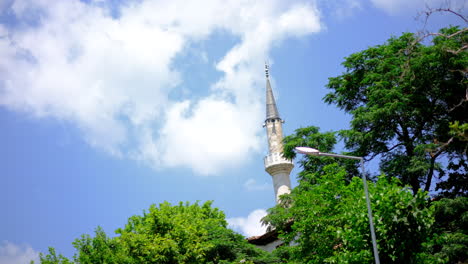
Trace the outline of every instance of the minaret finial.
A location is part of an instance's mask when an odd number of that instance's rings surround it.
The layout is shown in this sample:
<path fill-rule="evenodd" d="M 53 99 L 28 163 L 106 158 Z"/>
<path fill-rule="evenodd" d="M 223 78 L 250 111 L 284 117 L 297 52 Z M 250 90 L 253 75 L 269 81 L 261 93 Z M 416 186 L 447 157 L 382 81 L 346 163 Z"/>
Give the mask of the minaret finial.
<path fill-rule="evenodd" d="M 269 78 L 269 66 L 267 61 L 265 61 L 265 70 L 266 78 Z"/>

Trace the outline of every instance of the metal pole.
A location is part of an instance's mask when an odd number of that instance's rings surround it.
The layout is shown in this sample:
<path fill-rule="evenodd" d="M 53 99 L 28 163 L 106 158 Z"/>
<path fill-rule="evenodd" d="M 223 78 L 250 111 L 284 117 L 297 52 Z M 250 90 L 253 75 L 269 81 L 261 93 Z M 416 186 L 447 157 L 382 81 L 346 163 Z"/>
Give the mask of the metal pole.
<path fill-rule="evenodd" d="M 367 181 L 365 176 L 364 163 L 364 159 L 360 158 L 361 162 L 362 178 L 364 186 L 365 195 L 367 204 L 368 215 L 370 228 L 373 247 L 374 256 L 376 264 L 380 264 L 380 262 L 378 250 L 376 241 L 376 237 L 374 228 L 373 219 L 370 201 L 368 190 Z"/>

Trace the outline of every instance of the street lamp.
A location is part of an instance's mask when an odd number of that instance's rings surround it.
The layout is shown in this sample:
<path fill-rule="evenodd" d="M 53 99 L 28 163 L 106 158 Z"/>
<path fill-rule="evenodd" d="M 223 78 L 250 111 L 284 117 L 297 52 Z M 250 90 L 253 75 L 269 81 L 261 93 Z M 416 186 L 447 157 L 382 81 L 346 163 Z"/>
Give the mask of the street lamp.
<path fill-rule="evenodd" d="M 376 264 L 380 264 L 380 261 L 377 246 L 372 214 L 370 201 L 368 191 L 367 182 L 364 171 L 364 159 L 361 157 L 352 156 L 320 152 L 319 150 L 307 147 L 296 147 L 295 149 L 298 153 L 315 156 L 325 156 L 350 159 L 360 160 L 361 164 L 362 176 L 367 205 L 369 222 L 370 228 L 373 247 L 375 262 Z"/>

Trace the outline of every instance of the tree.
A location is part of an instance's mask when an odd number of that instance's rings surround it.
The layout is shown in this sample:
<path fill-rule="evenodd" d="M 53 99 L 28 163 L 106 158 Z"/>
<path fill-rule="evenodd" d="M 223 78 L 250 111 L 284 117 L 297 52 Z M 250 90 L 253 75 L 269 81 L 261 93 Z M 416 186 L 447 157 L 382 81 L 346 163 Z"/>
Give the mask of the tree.
<path fill-rule="evenodd" d="M 39 254 L 40 260 L 42 264 L 72 264 L 72 262 L 67 259 L 67 258 L 60 254 L 57 256 L 55 249 L 51 247 L 49 247 L 49 254 L 43 255 L 45 254 L 41 253 Z M 31 264 L 34 264 L 34 261 L 31 261 Z"/>
<path fill-rule="evenodd" d="M 242 236 L 227 228 L 227 224 L 224 213 L 216 208 L 211 208 L 211 202 L 207 202 L 202 205 L 185 203 L 180 203 L 174 206 L 166 202 L 158 206 L 152 205 L 147 213 L 130 217 L 125 227 L 117 230 L 118 237 L 108 237 L 102 229 L 98 227 L 95 232 L 95 236 L 83 235 L 73 243 L 77 251 L 74 257 L 75 263 L 85 264 L 108 263 L 123 263 L 127 264 L 138 263 L 240 263 L 272 263 L 277 260 L 268 253 L 263 251 L 248 243 Z M 41 263 L 55 264 L 62 263 L 73 263 L 62 256 L 57 257 L 53 248 L 48 255 L 41 255 Z"/>
<path fill-rule="evenodd" d="M 300 161 L 301 167 L 309 171 L 300 173 L 299 184 L 290 194 L 282 197 L 282 204 L 270 209 L 264 221 L 278 230 L 286 245 L 274 252 L 285 261 L 292 263 L 373 263 L 372 247 L 363 184 L 360 177 L 350 177 L 348 171 L 349 164 L 345 163 L 337 164 L 343 160 L 330 159 L 326 157 L 305 157 Z M 380 255 L 382 263 L 423 263 L 420 256 L 426 251 L 424 244 L 431 235 L 434 219 L 433 214 L 434 208 L 429 206 L 429 198 L 426 192 L 420 191 L 413 195 L 409 188 L 402 187 L 397 179 L 381 176 L 375 184 L 369 184 L 369 189 Z M 332 133 L 319 133 L 316 127 L 298 129 L 295 134 L 285 138 L 285 156 L 291 156 L 294 145 L 307 145 L 328 151 L 332 150 L 335 141 Z M 322 165 L 317 159 L 323 160 Z"/>
<path fill-rule="evenodd" d="M 293 242 L 294 245 L 280 250 L 281 254 L 294 263 L 373 263 L 372 247 L 362 182 L 359 177 L 354 177 L 347 185 L 345 179 L 346 170 L 335 163 L 324 167 L 325 173 L 319 177 L 315 185 L 305 181 L 301 182 L 301 186 L 293 191 L 291 195 L 292 203 L 290 207 L 276 207 L 270 210 L 270 215 L 266 217 L 267 222 L 279 228 L 282 239 L 287 243 Z M 371 184 L 370 189 L 372 204 L 381 263 L 422 263 L 419 256 L 424 250 L 423 244 L 431 234 L 432 226 L 434 222 L 433 208 L 428 206 L 429 200 L 427 194 L 421 191 L 414 196 L 410 190 L 397 184 L 395 179 L 380 177 L 375 185 Z M 294 219 L 291 230 L 285 231 L 281 226 L 290 219 Z"/>
<path fill-rule="evenodd" d="M 409 184 L 415 195 L 420 187 L 427 191 L 431 190 L 434 176 L 447 177 L 446 181 L 438 186 L 455 196 L 465 194 L 468 190 L 468 163 L 466 133 L 466 125 L 468 121 L 468 101 L 467 76 L 468 54 L 466 50 L 468 41 L 468 30 L 452 27 L 440 30 L 432 40 L 432 45 L 422 45 L 422 39 L 411 33 L 406 33 L 399 37 L 392 37 L 385 43 L 348 56 L 343 64 L 347 71 L 338 77 L 329 78 L 327 87 L 333 91 L 325 96 L 325 102 L 336 105 L 346 112 L 352 115 L 351 128 L 340 132 L 345 142 L 346 148 L 352 151 L 354 155 L 365 157 L 369 160 L 381 156 L 380 168 L 387 176 L 400 178 L 403 184 Z M 446 167 L 439 161 L 446 161 Z"/>
<path fill-rule="evenodd" d="M 444 198 L 439 201 L 434 202 L 433 205 L 435 208 L 435 223 L 432 238 L 424 245 L 426 248 L 426 253 L 421 256 L 430 263 L 465 263 L 468 259 L 468 197 L 458 197 L 454 199 L 450 199 Z"/>
<path fill-rule="evenodd" d="M 308 146 L 317 149 L 322 152 L 331 152 L 337 142 L 336 135 L 338 133 L 332 131 L 326 132 L 319 132 L 319 128 L 315 126 L 308 126 L 310 127 L 299 128 L 295 130 L 294 134 L 287 136 L 283 139 L 284 149 L 283 155 L 290 160 L 296 159 L 299 165 L 304 169 L 298 173 L 298 180 L 307 179 L 312 183 L 316 180 L 312 177 L 319 177 L 321 172 L 326 165 L 337 163 L 345 167 L 347 172 L 346 177 L 349 181 L 354 176 L 359 176 L 359 164 L 354 161 L 346 159 L 338 159 L 330 157 L 321 157 L 305 155 L 302 155 L 298 161 L 296 158 L 296 152 L 294 151 L 295 147 L 302 146 Z"/>

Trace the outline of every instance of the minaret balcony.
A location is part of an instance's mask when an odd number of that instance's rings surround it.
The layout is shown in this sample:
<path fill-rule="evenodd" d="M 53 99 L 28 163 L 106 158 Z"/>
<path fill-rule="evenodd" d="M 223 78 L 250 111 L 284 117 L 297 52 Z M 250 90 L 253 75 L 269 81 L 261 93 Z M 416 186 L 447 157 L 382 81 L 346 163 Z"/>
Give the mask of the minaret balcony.
<path fill-rule="evenodd" d="M 264 158 L 264 162 L 265 168 L 267 168 L 278 165 L 282 165 L 286 167 L 293 167 L 293 164 L 291 160 L 285 158 L 282 154 L 283 153 L 271 153 Z"/>

